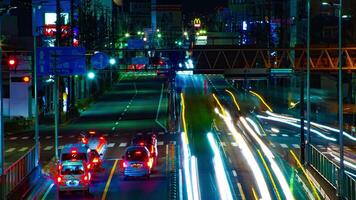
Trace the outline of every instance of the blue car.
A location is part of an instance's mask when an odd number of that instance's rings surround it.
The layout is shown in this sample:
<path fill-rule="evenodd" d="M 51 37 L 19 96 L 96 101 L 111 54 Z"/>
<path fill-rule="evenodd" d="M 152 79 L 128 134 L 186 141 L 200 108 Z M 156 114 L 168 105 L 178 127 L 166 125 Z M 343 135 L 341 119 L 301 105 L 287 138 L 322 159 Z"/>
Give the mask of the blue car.
<path fill-rule="evenodd" d="M 125 154 L 123 157 L 123 172 L 124 178 L 125 180 L 130 177 L 144 177 L 147 179 L 149 179 L 151 173 L 151 169 L 153 164 L 153 159 L 150 155 L 150 153 L 148 149 L 144 146 L 130 146 L 126 149 Z"/>

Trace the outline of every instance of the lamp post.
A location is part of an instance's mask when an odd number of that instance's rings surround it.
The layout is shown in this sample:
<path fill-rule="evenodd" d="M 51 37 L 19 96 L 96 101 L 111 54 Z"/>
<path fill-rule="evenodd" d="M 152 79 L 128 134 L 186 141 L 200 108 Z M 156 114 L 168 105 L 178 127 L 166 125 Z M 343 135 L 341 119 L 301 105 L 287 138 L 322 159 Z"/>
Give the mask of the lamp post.
<path fill-rule="evenodd" d="M 339 0 L 339 3 L 337 4 L 329 2 L 323 2 L 322 5 L 324 5 L 335 6 L 338 10 L 338 101 L 339 107 L 338 111 L 339 125 L 339 146 L 340 162 L 339 164 L 340 168 L 338 172 L 337 191 L 337 195 L 339 199 L 343 199 L 343 185 L 344 179 L 343 181 L 344 169 L 344 154 L 343 133 L 343 91 L 342 70 L 342 17 L 343 19 L 342 12 L 342 0 Z"/>

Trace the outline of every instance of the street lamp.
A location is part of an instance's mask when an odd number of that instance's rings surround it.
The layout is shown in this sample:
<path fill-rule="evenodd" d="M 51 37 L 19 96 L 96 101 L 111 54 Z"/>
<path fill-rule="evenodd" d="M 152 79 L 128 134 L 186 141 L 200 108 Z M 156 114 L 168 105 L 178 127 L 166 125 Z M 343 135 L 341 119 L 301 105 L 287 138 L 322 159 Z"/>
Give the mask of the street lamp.
<path fill-rule="evenodd" d="M 92 71 L 90 71 L 87 73 L 87 77 L 92 80 L 93 79 L 95 78 L 95 73 Z"/>
<path fill-rule="evenodd" d="M 110 66 L 111 65 L 115 65 L 116 63 L 116 62 L 115 58 L 110 58 L 109 61 Z"/>
<path fill-rule="evenodd" d="M 337 195 L 342 198 L 343 198 L 343 185 L 344 163 L 344 159 L 343 128 L 343 93 L 342 72 L 342 17 L 343 19 L 342 12 L 342 0 L 339 0 L 339 4 L 337 4 L 330 2 L 329 3 L 323 2 L 322 5 L 326 5 L 335 6 L 338 10 L 338 100 L 339 108 L 338 112 L 339 122 L 339 146 L 340 164 L 339 162 L 340 168 L 338 174 L 338 176 Z"/>

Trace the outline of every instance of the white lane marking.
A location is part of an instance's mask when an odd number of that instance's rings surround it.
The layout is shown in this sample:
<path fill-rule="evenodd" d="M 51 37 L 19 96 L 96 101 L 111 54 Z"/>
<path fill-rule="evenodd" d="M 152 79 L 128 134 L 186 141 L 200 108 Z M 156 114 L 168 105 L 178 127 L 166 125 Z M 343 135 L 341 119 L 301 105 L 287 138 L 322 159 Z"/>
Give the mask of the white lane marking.
<path fill-rule="evenodd" d="M 104 137 L 108 137 L 110 135 L 108 134 L 103 134 Z"/>
<path fill-rule="evenodd" d="M 161 135 L 164 135 L 164 132 L 160 132 L 157 134 Z"/>
<path fill-rule="evenodd" d="M 46 136 L 45 139 L 49 139 L 53 136 Z"/>
<path fill-rule="evenodd" d="M 26 151 L 28 148 L 29 147 L 23 147 L 17 151 L 21 152 Z"/>
<path fill-rule="evenodd" d="M 288 145 L 284 144 L 280 144 L 281 147 L 284 148 L 288 148 Z"/>
<path fill-rule="evenodd" d="M 239 145 L 237 143 L 233 142 L 231 142 L 231 144 L 232 146 L 237 147 Z"/>
<path fill-rule="evenodd" d="M 74 138 L 75 136 L 76 135 L 71 135 L 70 138 Z"/>
<path fill-rule="evenodd" d="M 274 143 L 270 143 L 270 144 L 273 148 L 276 147 Z"/>
<path fill-rule="evenodd" d="M 58 138 L 63 138 L 63 136 L 61 135 L 59 135 Z"/>
<path fill-rule="evenodd" d="M 20 138 L 26 140 L 30 138 L 27 136 Z"/>
<path fill-rule="evenodd" d="M 112 127 L 112 130 L 115 130 L 116 128 L 117 127 Z"/>
<path fill-rule="evenodd" d="M 228 135 L 232 135 L 232 133 L 230 132 L 227 133 Z"/>
<path fill-rule="evenodd" d="M 235 170 L 232 170 L 233 176 L 236 177 L 237 177 L 237 174 Z"/>
<path fill-rule="evenodd" d="M 106 146 L 109 148 L 116 146 L 115 145 L 115 143 L 110 143 Z"/>
<path fill-rule="evenodd" d="M 163 145 L 165 143 L 162 141 L 160 141 L 156 144 L 159 146 Z"/>
<path fill-rule="evenodd" d="M 286 134 L 282 134 L 283 137 L 288 137 L 288 135 Z"/>
<path fill-rule="evenodd" d="M 221 142 L 221 146 L 226 146 L 226 143 L 225 142 Z"/>
<path fill-rule="evenodd" d="M 57 149 L 63 149 L 63 145 L 61 145 L 57 147 L 59 148 Z"/>
<path fill-rule="evenodd" d="M 124 111 L 125 113 L 127 111 L 127 107 Z"/>
<path fill-rule="evenodd" d="M 278 135 L 276 134 L 270 134 L 270 136 L 276 137 Z"/>
<path fill-rule="evenodd" d="M 116 122 L 115 125 L 118 125 L 119 123 L 120 122 Z M 119 120 L 120 120 L 120 119 L 119 118 Z"/>
<path fill-rule="evenodd" d="M 17 148 L 10 148 L 5 151 L 7 153 L 8 153 L 12 152 Z"/>
<path fill-rule="evenodd" d="M 127 143 L 120 143 L 119 147 L 126 147 L 127 145 Z"/>
<path fill-rule="evenodd" d="M 317 145 L 318 148 L 323 148 L 325 146 L 321 145 Z"/>
<path fill-rule="evenodd" d="M 137 135 L 142 135 L 142 133 L 138 133 Z"/>
<path fill-rule="evenodd" d="M 295 148 L 300 148 L 300 145 L 298 144 L 293 144 L 291 145 Z"/>
<path fill-rule="evenodd" d="M 10 140 L 15 140 L 19 137 L 11 137 Z"/>
<path fill-rule="evenodd" d="M 43 149 L 46 151 L 48 151 L 52 149 L 54 147 L 52 146 L 48 146 Z"/>

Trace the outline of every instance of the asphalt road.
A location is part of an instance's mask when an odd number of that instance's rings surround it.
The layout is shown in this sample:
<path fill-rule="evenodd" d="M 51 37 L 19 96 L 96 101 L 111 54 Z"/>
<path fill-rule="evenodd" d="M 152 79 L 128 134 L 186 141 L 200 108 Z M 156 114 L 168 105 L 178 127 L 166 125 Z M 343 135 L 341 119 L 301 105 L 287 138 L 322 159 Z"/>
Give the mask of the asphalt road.
<path fill-rule="evenodd" d="M 93 175 L 93 180 L 90 190 L 90 195 L 86 196 L 80 193 L 70 193 L 64 194 L 63 199 L 101 199 L 104 195 L 108 199 L 140 199 L 159 199 L 163 197 L 168 197 L 169 187 L 167 173 L 168 168 L 167 163 L 170 148 L 167 147 L 175 144 L 176 136 L 165 131 L 163 127 L 157 123 L 157 119 L 164 126 L 166 125 L 168 113 L 167 100 L 167 84 L 166 79 L 140 74 L 135 75 L 130 73 L 126 78 L 122 79 L 119 83 L 115 84 L 112 90 L 106 93 L 97 100 L 89 109 L 82 113 L 80 118 L 69 124 L 61 127 L 59 133 L 59 148 L 65 144 L 78 142 L 80 138 L 80 131 L 94 130 L 98 133 L 102 133 L 107 138 L 108 144 L 108 149 L 104 158 L 103 169 L 102 171 Z M 124 153 L 125 149 L 130 143 L 132 137 L 136 134 L 151 134 L 155 132 L 158 136 L 158 147 L 159 155 L 158 164 L 155 168 L 149 180 L 132 180 L 124 181 L 121 173 L 122 165 L 121 158 Z M 33 133 L 32 132 L 9 136 L 6 140 L 6 148 L 9 149 L 6 153 L 7 160 L 15 160 L 25 147 L 30 148 L 32 144 Z M 41 155 L 41 162 L 44 167 L 54 155 L 54 148 L 53 131 L 44 129 L 40 131 Z M 55 185 L 45 189 L 44 199 L 60 199 Z"/>

